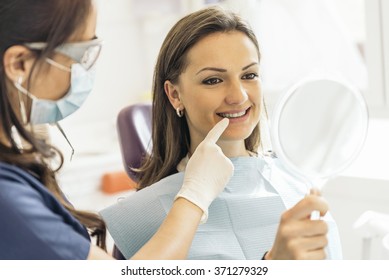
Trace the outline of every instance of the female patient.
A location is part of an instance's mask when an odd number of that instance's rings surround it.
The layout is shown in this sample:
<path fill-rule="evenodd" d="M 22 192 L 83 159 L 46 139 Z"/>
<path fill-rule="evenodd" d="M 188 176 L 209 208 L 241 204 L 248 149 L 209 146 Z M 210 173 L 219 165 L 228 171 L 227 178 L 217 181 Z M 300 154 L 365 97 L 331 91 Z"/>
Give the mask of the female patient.
<path fill-rule="evenodd" d="M 235 168 L 234 174 L 226 188 L 211 205 L 207 222 L 199 227 L 189 253 L 190 259 L 331 259 L 342 258 L 336 224 L 327 214 L 323 220 L 310 220 L 309 215 L 313 210 L 319 210 L 323 217 L 327 211 L 327 205 L 319 195 L 312 192 L 306 196 L 307 187 L 282 168 L 277 159 L 259 156 L 257 152 L 260 145 L 259 121 L 261 112 L 260 55 L 257 40 L 253 32 L 245 22 L 235 14 L 216 8 L 209 8 L 191 14 L 183 18 L 171 29 L 162 46 L 155 69 L 153 89 L 153 151 L 140 170 L 140 191 L 101 213 L 118 247 L 126 257 L 131 257 L 154 233 L 165 217 L 177 194 L 183 194 L 179 188 L 185 180 L 184 176 L 187 162 L 210 129 L 223 118 L 229 118 L 229 125 L 217 143 L 227 157 L 231 159 Z M 202 180 L 202 173 L 196 180 Z"/>

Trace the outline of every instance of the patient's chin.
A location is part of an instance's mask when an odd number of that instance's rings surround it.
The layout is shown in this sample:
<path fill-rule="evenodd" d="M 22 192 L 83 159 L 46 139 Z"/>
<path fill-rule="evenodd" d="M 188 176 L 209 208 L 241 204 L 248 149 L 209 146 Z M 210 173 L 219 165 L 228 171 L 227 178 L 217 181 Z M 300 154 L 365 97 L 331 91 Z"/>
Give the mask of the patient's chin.
<path fill-rule="evenodd" d="M 252 131 L 253 130 L 248 130 L 244 131 L 242 130 L 238 131 L 238 130 L 231 131 L 229 130 L 224 133 L 221 139 L 221 140 L 228 141 L 243 141 L 249 137 L 251 135 Z"/>

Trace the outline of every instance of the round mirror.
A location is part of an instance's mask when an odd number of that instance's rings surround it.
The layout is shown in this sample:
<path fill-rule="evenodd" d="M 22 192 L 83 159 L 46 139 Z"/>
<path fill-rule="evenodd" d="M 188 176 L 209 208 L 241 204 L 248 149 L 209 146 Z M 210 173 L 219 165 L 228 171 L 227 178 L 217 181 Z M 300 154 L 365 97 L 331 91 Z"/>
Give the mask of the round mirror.
<path fill-rule="evenodd" d="M 366 105 L 360 92 L 350 85 L 340 80 L 325 78 L 310 78 L 299 82 L 286 92 L 274 109 L 274 113 L 271 125 L 271 134 L 273 147 L 277 155 L 284 164 L 295 172 L 301 175 L 316 187 L 320 187 L 324 181 L 344 170 L 356 157 L 363 146 L 366 137 L 368 124 L 368 113 Z"/>

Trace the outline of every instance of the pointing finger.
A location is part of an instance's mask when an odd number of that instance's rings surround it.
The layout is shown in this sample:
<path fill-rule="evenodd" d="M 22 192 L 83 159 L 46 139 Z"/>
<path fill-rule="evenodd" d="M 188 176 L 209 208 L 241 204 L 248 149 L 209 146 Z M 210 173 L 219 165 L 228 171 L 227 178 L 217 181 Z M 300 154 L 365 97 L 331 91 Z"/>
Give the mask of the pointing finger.
<path fill-rule="evenodd" d="M 215 143 L 216 143 L 222 134 L 228 126 L 229 122 L 229 120 L 228 118 L 224 118 L 224 119 L 217 123 L 209 132 L 205 138 L 208 142 Z"/>

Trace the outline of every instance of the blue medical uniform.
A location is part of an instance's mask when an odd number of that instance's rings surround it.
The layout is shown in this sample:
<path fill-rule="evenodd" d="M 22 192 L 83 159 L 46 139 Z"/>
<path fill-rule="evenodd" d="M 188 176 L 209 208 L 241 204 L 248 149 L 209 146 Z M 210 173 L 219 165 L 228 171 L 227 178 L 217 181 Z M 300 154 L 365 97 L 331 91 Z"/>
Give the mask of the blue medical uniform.
<path fill-rule="evenodd" d="M 89 235 L 85 227 L 71 215 L 47 189 L 41 182 L 25 171 L 15 166 L 1 162 L 0 164 L 0 259 L 20 260 L 21 259 L 28 260 L 35 259 L 48 260 L 53 259 L 57 260 L 66 259 L 86 259 L 88 255 L 91 243 Z"/>
<path fill-rule="evenodd" d="M 188 255 L 188 259 L 261 259 L 265 252 L 270 249 L 274 240 L 282 213 L 293 206 L 307 194 L 309 188 L 280 164 L 279 160 L 268 157 L 240 157 L 231 159 L 234 166 L 234 174 L 223 191 L 210 205 L 208 221 L 198 228 Z M 184 175 L 184 171 L 167 177 L 156 183 L 101 211 L 102 216 L 117 246 L 126 258 L 133 256 L 155 233 L 165 218 L 171 207 L 175 196 L 182 186 Z M 329 213 L 325 216 L 329 229 L 328 236 L 329 244 L 326 250 L 328 259 L 342 259 L 342 254 L 338 230 L 335 222 Z"/>

